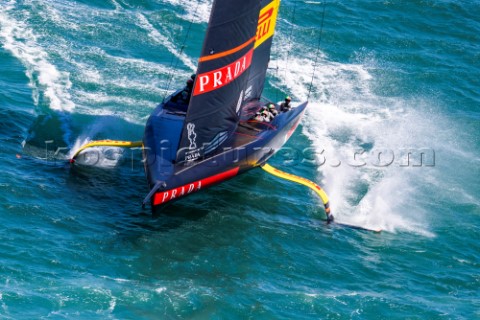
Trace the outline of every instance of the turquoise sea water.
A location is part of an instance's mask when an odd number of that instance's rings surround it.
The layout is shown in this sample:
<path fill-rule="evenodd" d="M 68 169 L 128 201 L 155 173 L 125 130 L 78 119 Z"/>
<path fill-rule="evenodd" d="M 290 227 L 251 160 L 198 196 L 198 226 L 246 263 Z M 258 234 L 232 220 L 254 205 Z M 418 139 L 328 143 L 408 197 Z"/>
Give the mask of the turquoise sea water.
<path fill-rule="evenodd" d="M 270 163 L 282 169 L 319 182 L 329 194 L 334 216 L 340 221 L 385 230 L 378 234 L 325 225 L 321 203 L 308 189 L 274 178 L 259 169 L 173 204 L 164 215 L 153 217 L 139 205 L 148 191 L 137 151 L 109 154 L 94 167 L 71 166 L 54 159 L 88 139 L 105 138 L 139 140 L 148 115 L 165 94 L 170 75 L 174 75 L 169 90 L 181 85 L 195 69 L 212 1 L 154 0 L 66 1 L 0 0 L 0 318 L 5 319 L 212 319 L 480 319 L 480 139 L 480 4 L 476 1 L 327 1 L 318 64 L 314 64 L 323 8 L 322 1 L 282 1 L 265 96 L 278 101 L 288 92 L 298 102 L 306 99 L 314 68 L 313 87 L 307 116 L 286 146 Z"/>

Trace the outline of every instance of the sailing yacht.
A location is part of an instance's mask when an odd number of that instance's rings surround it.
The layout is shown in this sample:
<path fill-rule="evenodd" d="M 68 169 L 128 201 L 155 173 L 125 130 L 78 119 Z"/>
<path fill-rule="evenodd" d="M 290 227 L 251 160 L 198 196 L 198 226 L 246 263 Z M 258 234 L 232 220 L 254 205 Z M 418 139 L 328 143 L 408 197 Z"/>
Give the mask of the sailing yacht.
<path fill-rule="evenodd" d="M 196 73 L 192 78 L 188 88 L 173 93 L 154 109 L 147 122 L 143 139 L 143 153 L 145 170 L 150 192 L 144 200 L 144 204 L 151 203 L 153 210 L 167 203 L 232 178 L 251 169 L 262 165 L 284 145 L 297 127 L 307 106 L 307 102 L 302 103 L 287 112 L 281 112 L 269 122 L 252 120 L 253 116 L 266 104 L 261 101 L 280 2 L 279 0 L 223 0 L 213 1 L 211 13 Z"/>

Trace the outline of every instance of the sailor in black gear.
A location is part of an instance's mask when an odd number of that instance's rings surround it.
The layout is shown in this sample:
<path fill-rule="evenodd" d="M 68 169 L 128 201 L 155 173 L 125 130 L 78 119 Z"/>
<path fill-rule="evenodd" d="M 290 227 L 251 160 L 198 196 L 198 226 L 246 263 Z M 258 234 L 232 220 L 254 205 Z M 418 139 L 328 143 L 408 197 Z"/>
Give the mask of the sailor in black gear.
<path fill-rule="evenodd" d="M 192 79 L 188 79 L 186 82 L 186 86 L 185 87 L 181 93 L 182 100 L 183 100 L 188 104 L 190 100 L 193 88 L 193 85 L 194 83 Z"/>
<path fill-rule="evenodd" d="M 290 102 L 291 100 L 290 96 L 286 96 L 285 101 L 281 103 L 280 108 L 281 112 L 286 112 L 292 109 L 291 108 Z"/>

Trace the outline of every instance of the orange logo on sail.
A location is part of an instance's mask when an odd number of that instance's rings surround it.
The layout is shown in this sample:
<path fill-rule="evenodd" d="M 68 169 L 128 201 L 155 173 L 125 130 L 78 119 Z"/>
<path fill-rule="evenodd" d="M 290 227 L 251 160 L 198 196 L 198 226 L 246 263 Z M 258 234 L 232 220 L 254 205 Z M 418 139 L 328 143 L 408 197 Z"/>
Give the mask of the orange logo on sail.
<path fill-rule="evenodd" d="M 275 28 L 278 11 L 280 0 L 274 0 L 263 8 L 260 12 L 257 29 L 255 47 L 256 48 L 272 36 L 273 36 Z"/>

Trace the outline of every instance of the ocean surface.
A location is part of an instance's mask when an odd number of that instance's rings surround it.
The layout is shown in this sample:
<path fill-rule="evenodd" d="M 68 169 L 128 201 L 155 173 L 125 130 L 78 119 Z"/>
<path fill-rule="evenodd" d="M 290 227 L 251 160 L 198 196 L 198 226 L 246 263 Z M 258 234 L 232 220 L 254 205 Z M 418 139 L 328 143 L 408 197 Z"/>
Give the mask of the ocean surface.
<path fill-rule="evenodd" d="M 274 178 L 259 168 L 237 178 L 174 203 L 165 214 L 154 216 L 140 205 L 148 191 L 138 150 L 113 151 L 88 164 L 70 167 L 63 158 L 88 139 L 141 140 L 146 119 L 163 97 L 177 88 L 195 71 L 212 1 L 154 0 L 0 0 L 0 319 L 480 319 L 480 1 L 441 0 L 383 1 L 282 1 L 264 96 L 278 102 L 288 93 L 296 104 L 307 99 L 310 103 L 303 122 L 286 145 L 269 163 L 283 170 L 318 182 L 328 193 L 336 221 L 384 230 L 379 234 L 327 224 L 320 200 L 307 188 Z"/>

